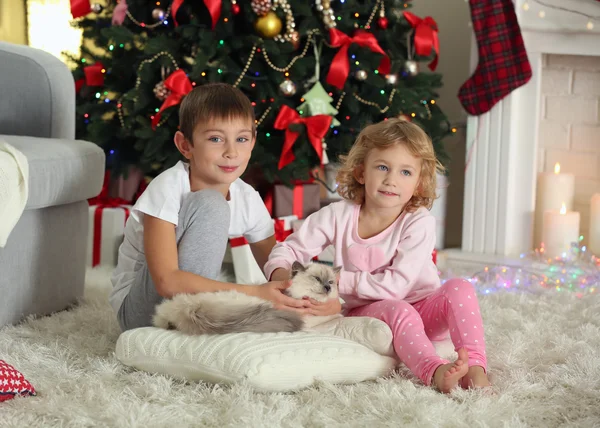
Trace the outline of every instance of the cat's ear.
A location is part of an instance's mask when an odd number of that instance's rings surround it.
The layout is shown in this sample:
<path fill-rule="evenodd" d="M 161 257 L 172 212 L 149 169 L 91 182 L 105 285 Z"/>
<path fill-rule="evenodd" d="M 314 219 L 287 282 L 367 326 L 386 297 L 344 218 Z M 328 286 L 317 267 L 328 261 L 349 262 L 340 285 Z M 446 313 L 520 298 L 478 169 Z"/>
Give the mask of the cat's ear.
<path fill-rule="evenodd" d="M 292 265 L 292 279 L 297 273 L 301 272 L 304 272 L 306 269 L 300 262 L 296 261 L 294 261 Z"/>
<path fill-rule="evenodd" d="M 333 270 L 336 275 L 339 275 L 342 268 L 341 266 L 337 266 L 339 267 L 334 267 Z"/>

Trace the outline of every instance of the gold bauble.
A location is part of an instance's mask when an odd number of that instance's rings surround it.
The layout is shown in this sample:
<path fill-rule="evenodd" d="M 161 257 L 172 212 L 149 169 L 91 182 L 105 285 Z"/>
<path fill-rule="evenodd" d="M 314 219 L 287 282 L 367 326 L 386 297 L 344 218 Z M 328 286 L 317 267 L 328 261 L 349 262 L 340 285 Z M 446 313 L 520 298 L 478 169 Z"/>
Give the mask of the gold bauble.
<path fill-rule="evenodd" d="M 280 34 L 282 27 L 282 22 L 275 12 L 269 11 L 267 14 L 257 19 L 254 26 L 256 31 L 261 37 L 271 39 L 275 37 Z"/>

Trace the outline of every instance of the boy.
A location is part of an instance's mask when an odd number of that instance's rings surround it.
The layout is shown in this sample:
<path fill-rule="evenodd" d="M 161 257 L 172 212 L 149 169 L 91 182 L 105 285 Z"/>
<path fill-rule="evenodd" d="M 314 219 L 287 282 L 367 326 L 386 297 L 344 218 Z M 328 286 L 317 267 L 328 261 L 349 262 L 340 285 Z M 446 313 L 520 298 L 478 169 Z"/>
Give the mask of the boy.
<path fill-rule="evenodd" d="M 135 204 L 126 225 L 124 241 L 119 250 L 118 264 L 111 279 L 113 286 L 110 301 L 123 331 L 151 325 L 155 306 L 163 300 L 176 294 L 234 290 L 272 301 L 277 308 L 320 314 L 310 302 L 290 298 L 280 292 L 289 286 L 289 281 L 273 281 L 259 287 L 221 282 L 217 281 L 229 236 L 245 236 L 260 267 L 264 265 L 275 243 L 273 223 L 258 193 L 239 178 L 247 167 L 256 139 L 256 128 L 253 109 L 249 99 L 238 89 L 226 84 L 216 83 L 198 87 L 185 96 L 180 107 L 180 131 L 175 132 L 174 143 L 188 162 L 181 161 L 155 178 Z"/>

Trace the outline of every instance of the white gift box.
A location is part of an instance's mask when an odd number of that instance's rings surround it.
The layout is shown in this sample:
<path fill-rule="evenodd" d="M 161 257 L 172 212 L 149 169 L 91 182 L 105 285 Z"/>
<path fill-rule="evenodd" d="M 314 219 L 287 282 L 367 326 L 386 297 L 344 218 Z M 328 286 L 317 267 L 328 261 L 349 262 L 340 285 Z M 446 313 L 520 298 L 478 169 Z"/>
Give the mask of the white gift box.
<path fill-rule="evenodd" d="M 263 284 L 268 281 L 261 269 L 258 265 L 252 253 L 249 245 L 244 237 L 232 237 L 229 239 L 231 250 L 231 256 L 233 264 L 236 282 L 242 284 Z M 287 237 L 287 232 L 291 233 L 292 228 L 291 223 L 299 218 L 294 215 L 276 218 L 275 221 L 275 236 L 278 241 L 283 240 Z"/>
<path fill-rule="evenodd" d="M 116 266 L 119 247 L 123 241 L 124 235 L 124 228 L 131 206 L 125 205 L 118 207 L 104 207 L 96 205 L 89 206 L 87 254 L 86 265 L 92 267 L 99 265 L 110 266 Z"/>

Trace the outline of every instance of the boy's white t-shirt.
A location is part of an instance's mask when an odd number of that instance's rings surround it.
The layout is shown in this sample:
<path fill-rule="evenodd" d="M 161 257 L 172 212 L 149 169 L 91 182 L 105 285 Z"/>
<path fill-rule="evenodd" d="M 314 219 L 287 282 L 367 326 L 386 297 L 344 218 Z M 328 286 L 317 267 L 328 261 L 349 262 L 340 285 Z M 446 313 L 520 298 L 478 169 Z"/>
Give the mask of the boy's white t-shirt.
<path fill-rule="evenodd" d="M 145 257 L 143 243 L 143 215 L 147 214 L 178 225 L 179 213 L 184 196 L 190 192 L 189 165 L 181 161 L 152 180 L 131 210 L 130 216 L 125 227 L 124 240 L 119 249 L 118 263 L 111 279 L 113 287 L 109 300 L 113 309 L 117 312 L 128 293 L 134 281 L 138 271 L 145 264 Z M 275 233 L 272 219 L 259 194 L 256 190 L 241 179 L 237 179 L 230 185 L 228 202 L 231 214 L 229 230 L 229 237 L 244 236 L 250 244 L 269 238 Z"/>

